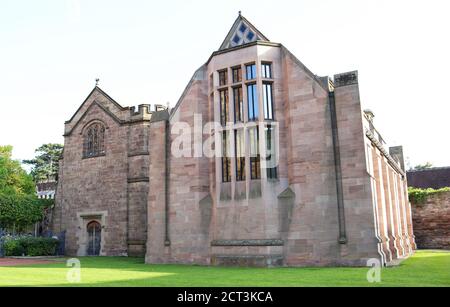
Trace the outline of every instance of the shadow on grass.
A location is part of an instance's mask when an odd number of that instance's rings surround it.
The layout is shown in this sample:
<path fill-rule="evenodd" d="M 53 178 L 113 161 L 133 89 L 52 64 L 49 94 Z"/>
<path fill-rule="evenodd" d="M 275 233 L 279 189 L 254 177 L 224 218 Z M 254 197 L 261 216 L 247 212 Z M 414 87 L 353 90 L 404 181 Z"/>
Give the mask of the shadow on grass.
<path fill-rule="evenodd" d="M 191 287 L 205 287 L 228 286 L 234 287 L 293 286 L 439 286 L 450 286 L 450 253 L 424 251 L 405 261 L 398 266 L 383 269 L 381 274 L 382 282 L 375 284 L 369 283 L 366 278 L 368 268 L 274 268 L 270 269 L 264 268 L 215 267 L 180 265 L 147 265 L 142 258 L 113 258 L 109 257 L 95 258 L 80 258 L 82 268 L 81 273 L 82 282 L 77 284 L 66 283 L 66 275 L 69 269 L 62 263 L 55 263 L 43 265 L 21 266 L 0 268 L 0 285 L 29 286 L 86 287 L 118 286 L 139 287 L 166 287 L 170 286 Z"/>

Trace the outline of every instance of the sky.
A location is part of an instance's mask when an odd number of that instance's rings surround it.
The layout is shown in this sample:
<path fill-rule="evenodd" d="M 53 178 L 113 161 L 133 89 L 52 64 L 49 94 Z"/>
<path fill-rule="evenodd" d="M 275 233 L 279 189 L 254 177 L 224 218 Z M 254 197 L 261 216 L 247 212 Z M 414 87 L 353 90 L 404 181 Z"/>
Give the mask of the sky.
<path fill-rule="evenodd" d="M 96 78 L 100 78 L 100 87 L 123 106 L 134 106 L 140 104 L 175 104 L 196 69 L 206 62 L 212 52 L 218 49 L 237 16 L 239 11 L 273 42 L 282 43 L 314 73 L 323 77 L 358 69 L 362 107 L 371 109 L 375 115 L 375 125 L 390 146 L 403 145 L 407 164 L 412 166 L 430 161 L 435 166 L 450 166 L 450 101 L 448 91 L 450 64 L 449 19 L 450 0 L 339 0 L 298 0 L 294 1 L 240 0 L 167 0 L 163 1 L 115 0 L 0 0 L 0 145 L 12 145 L 14 159 L 31 159 L 36 148 L 45 143 L 63 143 L 64 122 L 70 118 L 94 87 Z"/>

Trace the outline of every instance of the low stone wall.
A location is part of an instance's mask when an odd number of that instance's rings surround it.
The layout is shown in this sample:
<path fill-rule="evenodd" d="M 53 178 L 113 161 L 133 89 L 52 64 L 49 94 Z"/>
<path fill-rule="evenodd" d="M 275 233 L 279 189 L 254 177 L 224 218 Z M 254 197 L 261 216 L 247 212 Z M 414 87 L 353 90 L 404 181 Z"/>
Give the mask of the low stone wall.
<path fill-rule="evenodd" d="M 436 194 L 428 197 L 423 204 L 417 204 L 411 203 L 414 232 L 417 246 L 420 249 L 450 249 L 450 192 Z"/>

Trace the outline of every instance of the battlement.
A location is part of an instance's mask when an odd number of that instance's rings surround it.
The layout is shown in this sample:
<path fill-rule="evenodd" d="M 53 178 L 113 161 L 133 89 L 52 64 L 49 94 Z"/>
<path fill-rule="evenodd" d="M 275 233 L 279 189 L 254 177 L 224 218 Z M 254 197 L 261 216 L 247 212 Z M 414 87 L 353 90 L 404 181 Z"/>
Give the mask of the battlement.
<path fill-rule="evenodd" d="M 130 119 L 131 121 L 142 120 L 149 120 L 151 119 L 153 114 L 167 109 L 166 107 L 160 104 L 155 104 L 153 108 L 153 110 L 150 104 L 141 104 L 136 108 L 135 106 L 129 107 L 130 113 Z"/>
<path fill-rule="evenodd" d="M 356 84 L 358 84 L 358 71 L 352 71 L 350 72 L 342 73 L 334 75 L 334 79 L 333 81 L 334 87 L 338 87 Z"/>

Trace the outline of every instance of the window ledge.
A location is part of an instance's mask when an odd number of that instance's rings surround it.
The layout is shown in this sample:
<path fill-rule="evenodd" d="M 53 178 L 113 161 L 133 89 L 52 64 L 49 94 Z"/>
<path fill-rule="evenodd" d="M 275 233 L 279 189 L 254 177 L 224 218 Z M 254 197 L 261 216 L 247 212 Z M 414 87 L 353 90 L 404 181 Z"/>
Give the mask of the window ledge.
<path fill-rule="evenodd" d="M 84 154 L 82 158 L 83 160 L 85 159 L 89 159 L 94 158 L 107 156 L 106 155 L 104 152 L 103 154 L 99 154 L 90 156 L 84 156 Z"/>
<path fill-rule="evenodd" d="M 262 78 L 262 82 L 272 82 L 273 84 L 274 80 L 273 78 L 272 78 Z"/>
<path fill-rule="evenodd" d="M 267 178 L 267 182 L 270 183 L 279 183 L 280 182 L 279 178 Z"/>

